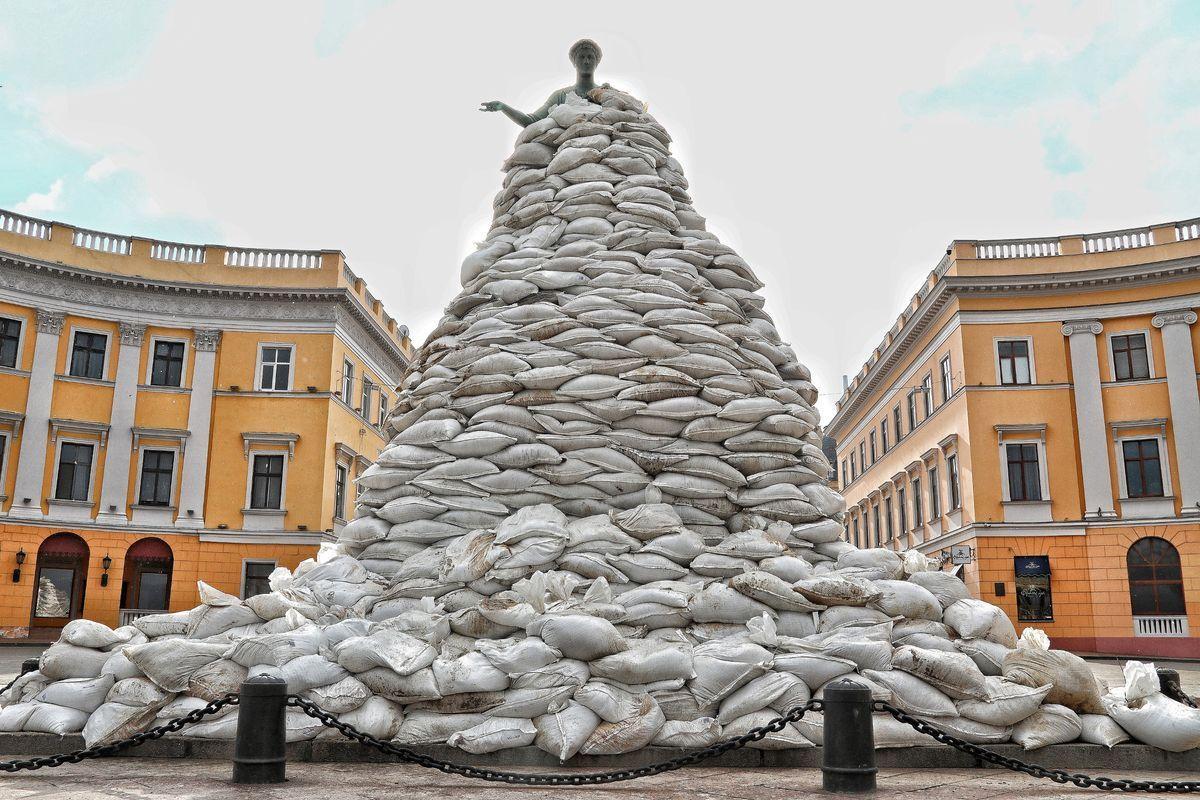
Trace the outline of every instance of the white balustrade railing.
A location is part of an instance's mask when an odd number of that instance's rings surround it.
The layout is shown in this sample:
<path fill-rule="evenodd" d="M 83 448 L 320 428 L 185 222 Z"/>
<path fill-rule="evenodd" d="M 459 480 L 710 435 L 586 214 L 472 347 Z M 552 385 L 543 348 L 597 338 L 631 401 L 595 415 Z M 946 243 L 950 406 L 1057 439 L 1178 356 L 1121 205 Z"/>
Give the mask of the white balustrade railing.
<path fill-rule="evenodd" d="M 152 259 L 195 264 L 204 263 L 206 254 L 204 246 L 155 241 L 151 243 L 150 254 Z"/>
<path fill-rule="evenodd" d="M 983 259 L 1031 258 L 1061 255 L 1060 241 L 1056 238 L 1049 239 L 983 241 L 976 243 L 976 258 Z"/>
<path fill-rule="evenodd" d="M 294 251 L 259 249 L 227 248 L 225 252 L 224 265 L 229 266 L 298 269 L 319 269 L 321 265 L 321 253 L 317 251 Z"/>
<path fill-rule="evenodd" d="M 49 239 L 51 231 L 50 223 L 11 212 L 0 210 L 0 230 L 19 234 L 40 239 Z"/>
<path fill-rule="evenodd" d="M 1175 224 L 1176 241 L 1182 241 L 1200 239 L 1200 218 L 1181 222 Z"/>
<path fill-rule="evenodd" d="M 129 237 L 120 236 L 112 234 L 81 229 L 75 229 L 72 240 L 74 246 L 106 253 L 121 255 L 129 255 L 131 251 L 131 241 Z"/>
<path fill-rule="evenodd" d="M 123 609 L 119 609 L 119 626 L 125 626 L 130 624 L 135 620 L 146 616 L 164 614 L 169 613 L 165 610 L 135 609 Z"/>
<path fill-rule="evenodd" d="M 1189 637 L 1188 618 L 1184 615 L 1171 615 L 1169 616 L 1133 616 L 1134 637 Z"/>
<path fill-rule="evenodd" d="M 1084 236 L 1084 249 L 1086 253 L 1095 253 L 1131 249 L 1154 245 L 1153 234 L 1149 228 L 1143 228 L 1124 231 L 1118 231 L 1094 234 Z"/>

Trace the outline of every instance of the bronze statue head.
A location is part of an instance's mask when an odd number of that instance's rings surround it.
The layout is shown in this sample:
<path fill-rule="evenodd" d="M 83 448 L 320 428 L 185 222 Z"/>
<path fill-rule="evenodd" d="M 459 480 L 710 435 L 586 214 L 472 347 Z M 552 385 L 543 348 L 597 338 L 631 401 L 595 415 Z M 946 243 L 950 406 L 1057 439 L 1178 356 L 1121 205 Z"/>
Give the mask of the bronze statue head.
<path fill-rule="evenodd" d="M 569 51 L 569 58 L 580 74 L 593 74 L 602 57 L 602 52 L 598 44 L 590 39 L 581 39 L 573 44 Z"/>

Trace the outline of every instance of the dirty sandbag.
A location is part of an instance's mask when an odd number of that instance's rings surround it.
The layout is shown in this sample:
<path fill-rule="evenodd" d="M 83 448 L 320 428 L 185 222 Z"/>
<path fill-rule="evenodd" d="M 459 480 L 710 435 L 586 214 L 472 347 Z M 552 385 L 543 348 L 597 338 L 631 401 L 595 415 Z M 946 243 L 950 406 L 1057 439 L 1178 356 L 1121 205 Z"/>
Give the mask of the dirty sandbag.
<path fill-rule="evenodd" d="M 376 667 L 353 676 L 376 694 L 403 705 L 439 699 L 441 697 L 432 668 L 428 666 L 409 675 L 402 676 L 387 667 Z"/>
<path fill-rule="evenodd" d="M 501 717 L 495 717 L 470 728 L 454 733 L 448 737 L 447 744 L 473 754 L 484 754 L 531 744 L 537 735 L 537 730 L 532 720 Z"/>
<path fill-rule="evenodd" d="M 949 717 L 957 715 L 954 701 L 942 691 L 913 675 L 900 670 L 863 670 L 863 676 L 889 689 L 892 693 L 892 702 L 903 711 L 920 716 Z"/>
<path fill-rule="evenodd" d="M 983 639 L 975 639 L 973 640 L 959 640 L 954 642 L 954 646 L 961 652 L 971 657 L 985 675 L 994 676 L 1002 675 L 1004 659 L 1014 650 L 998 643 Z"/>
<path fill-rule="evenodd" d="M 174 693 L 168 692 L 155 685 L 152 681 L 143 677 L 137 677 L 121 680 L 114 684 L 105 698 L 105 702 L 115 702 L 133 706 L 157 705 L 161 706 L 173 699 Z"/>
<path fill-rule="evenodd" d="M 464 731 L 490 720 L 482 714 L 471 713 L 461 714 L 442 714 L 421 711 L 407 714 L 392 740 L 398 744 L 443 744 L 454 733 Z"/>
<path fill-rule="evenodd" d="M 81 732 L 88 719 L 90 713 L 76 709 L 43 702 L 37 702 L 32 712 L 25 721 L 22 730 L 29 732 L 36 732 L 62 735 Z"/>
<path fill-rule="evenodd" d="M 768 733 L 763 739 L 747 744 L 752 749 L 770 750 L 800 749 L 813 747 L 813 742 L 800 732 L 797 726 L 788 723 L 781 731 Z M 722 726 L 722 736 L 727 739 L 746 735 L 750 730 L 770 724 L 778 716 L 772 711 L 761 710 L 746 714 Z"/>
<path fill-rule="evenodd" d="M 292 607 L 291 603 L 280 592 L 267 592 L 262 594 L 251 596 L 245 600 L 245 605 L 249 608 L 260 618 L 267 621 L 283 617 Z"/>
<path fill-rule="evenodd" d="M 723 583 L 717 582 L 710 585 L 690 599 L 688 609 L 694 621 L 700 623 L 714 622 L 727 623 L 744 623 L 765 613 L 771 617 L 776 617 L 779 612 L 764 604 Z"/>
<path fill-rule="evenodd" d="M 872 714 L 872 727 L 875 749 L 919 747 L 928 745 L 931 740 L 927 735 L 917 731 L 907 724 L 899 721 L 887 713 Z M 823 713 L 808 712 L 794 724 L 805 737 L 818 746 L 822 746 L 824 730 Z"/>
<path fill-rule="evenodd" d="M 803 685 L 803 681 L 795 675 L 785 672 L 770 672 L 749 682 L 722 700 L 717 718 L 722 725 L 730 723 L 743 716 L 769 707 L 782 695 L 795 689 L 797 684 Z"/>
<path fill-rule="evenodd" d="M 1110 749 L 1116 745 L 1131 741 L 1132 737 L 1114 720 L 1109 716 L 1101 714 L 1079 714 L 1082 727 L 1080 740 L 1088 743 L 1101 745 Z"/>
<path fill-rule="evenodd" d="M 321 631 L 311 624 L 282 633 L 257 635 L 238 639 L 224 656 L 247 667 L 265 664 L 279 667 L 298 656 L 315 654 L 323 643 Z"/>
<path fill-rule="evenodd" d="M 946 716 L 942 717 L 926 716 L 919 717 L 950 735 L 974 744 L 1001 744 L 1010 741 L 1012 734 L 1012 726 L 994 726 L 979 722 L 960 716 Z"/>
<path fill-rule="evenodd" d="M 348 676 L 331 684 L 314 686 L 302 692 L 302 696 L 329 713 L 340 715 L 358 708 L 373 696 L 371 690 L 357 678 Z M 295 664 L 299 659 L 290 663 Z"/>
<path fill-rule="evenodd" d="M 60 635 L 60 641 L 67 644 L 96 649 L 103 649 L 119 643 L 128 642 L 133 632 L 126 628 L 122 634 L 98 622 L 84 619 L 76 619 L 67 623 Z"/>
<path fill-rule="evenodd" d="M 965 584 L 961 579 L 947 572 L 918 572 L 908 577 L 909 582 L 925 588 L 937 598 L 944 609 L 961 599 L 969 599 L 971 595 Z"/>
<path fill-rule="evenodd" d="M 589 665 L 591 675 L 632 685 L 646 684 L 674 680 L 689 680 L 694 677 L 691 646 L 651 640 L 633 640 L 628 643 L 626 650 L 592 661 Z"/>
<path fill-rule="evenodd" d="M 668 719 L 652 741 L 650 745 L 690 749 L 706 747 L 715 743 L 722 738 L 722 726 L 716 719 L 711 717 L 701 717 L 685 721 Z"/>
<path fill-rule="evenodd" d="M 46 678 L 53 681 L 70 678 L 93 678 L 98 676 L 107 660 L 113 655 L 110 653 L 63 643 L 55 643 L 41 653 L 39 661 L 39 672 Z"/>
<path fill-rule="evenodd" d="M 76 709 L 90 714 L 104 702 L 115 680 L 107 675 L 94 678 L 77 678 L 61 680 L 50 684 L 35 697 L 36 701 Z"/>
<path fill-rule="evenodd" d="M 523 639 L 489 640 L 479 640 L 476 644 L 476 649 L 483 654 L 492 665 L 507 674 L 526 672 L 543 667 L 561 658 L 562 653 L 535 636 Z"/>
<path fill-rule="evenodd" d="M 1200 710 L 1170 699 L 1154 686 L 1157 675 L 1153 664 L 1131 661 L 1124 665 L 1125 686 L 1109 692 L 1103 699 L 1104 709 L 1120 726 L 1139 741 L 1172 752 L 1179 752 L 1200 747 Z"/>
<path fill-rule="evenodd" d="M 216 636 L 232 629 L 264 622 L 249 606 L 240 605 L 203 605 L 197 608 L 189 621 L 189 627 L 186 633 L 188 638 L 201 640 Z"/>
<path fill-rule="evenodd" d="M 537 733 L 533 745 L 564 762 L 575 755 L 600 724 L 602 719 L 594 712 L 578 702 L 570 701 L 564 708 L 557 712 L 540 716 L 533 720 Z"/>
<path fill-rule="evenodd" d="M 900 578 L 903 574 L 903 559 L 900 553 L 886 548 L 869 548 L 865 549 L 853 549 L 842 553 L 836 558 L 838 569 L 856 568 L 881 571 L 891 579 Z"/>
<path fill-rule="evenodd" d="M 642 504 L 626 511 L 614 512 L 610 515 L 613 523 L 625 533 L 643 541 L 648 541 L 667 534 L 678 533 L 685 530 L 680 516 L 671 505 L 663 503 Z"/>
<path fill-rule="evenodd" d="M 432 664 L 437 655 L 436 651 L 427 643 L 401 631 L 384 629 L 375 631 L 368 636 L 352 637 L 343 641 L 333 648 L 333 656 L 341 666 L 353 673 L 364 672 L 375 667 L 386 667 L 404 677 Z"/>
<path fill-rule="evenodd" d="M 1074 741 L 1082 734 L 1082 724 L 1078 715 L 1067 707 L 1056 704 L 1045 704 L 1024 720 L 1013 726 L 1012 741 L 1028 751 L 1054 744 L 1062 744 Z"/>
<path fill-rule="evenodd" d="M 920 586 L 910 582 L 901 580 L 875 580 L 874 587 L 881 592 L 881 597 L 871 603 L 870 607 L 877 609 L 890 617 L 902 617 L 909 620 L 916 619 L 938 621 L 942 620 L 942 606 L 932 593 Z"/>
<path fill-rule="evenodd" d="M 191 676 L 202 667 L 222 657 L 230 647 L 224 644 L 209 644 L 197 641 L 181 639 L 172 639 L 131 646 L 122 651 L 147 677 L 160 687 L 169 691 L 178 692 L 186 690 Z"/>
<path fill-rule="evenodd" d="M 665 724 L 665 717 L 657 702 L 650 695 L 646 694 L 640 696 L 637 709 L 633 715 L 618 722 L 602 722 L 579 750 L 586 755 L 615 755 L 635 751 L 649 744 Z"/>
<path fill-rule="evenodd" d="M 831 656 L 852 660 L 860 669 L 873 669 L 886 670 L 892 668 L 894 649 L 890 640 L 891 620 L 882 623 L 871 625 L 839 628 L 832 631 L 812 635 L 801 641 L 799 645 L 805 649 Z"/>
<path fill-rule="evenodd" d="M 565 658 L 530 672 L 515 673 L 510 676 L 511 687 L 516 689 L 531 688 L 548 688 L 560 686 L 573 686 L 577 688 L 588 682 L 590 675 L 588 664 L 577 660 Z"/>
<path fill-rule="evenodd" d="M 330 686 L 350 676 L 347 670 L 337 663 L 318 653 L 299 657 L 289 661 L 281 667 L 281 673 L 288 686 L 289 693 L 298 693 L 316 687 Z"/>
<path fill-rule="evenodd" d="M 529 719 L 547 714 L 553 714 L 565 708 L 576 688 L 572 686 L 561 686 L 557 687 L 530 689 L 509 689 L 501 694 L 501 702 L 483 711 L 488 716 L 523 718 Z"/>
<path fill-rule="evenodd" d="M 86 748 L 122 740 L 144 730 L 152 724 L 161 704 L 153 705 L 133 706 L 115 702 L 106 702 L 91 713 L 82 729 L 82 734 Z"/>
<path fill-rule="evenodd" d="M 1037 710 L 1052 687 L 1048 684 L 1038 687 L 1029 687 L 997 677 L 987 677 L 985 681 L 986 693 L 982 699 L 965 699 L 956 701 L 957 712 L 963 717 L 994 726 L 1011 726 L 1030 716 Z"/>
<path fill-rule="evenodd" d="M 755 570 L 731 577 L 728 585 L 739 592 L 778 611 L 803 612 L 821 611 L 825 606 L 813 603 L 792 588 L 788 582 L 764 570 Z"/>
<path fill-rule="evenodd" d="M 1045 650 L 1023 644 L 1005 657 L 1002 666 L 1002 674 L 1007 680 L 1030 687 L 1037 687 L 1049 684 L 1053 687 L 1046 697 L 1045 702 L 1063 705 L 1079 713 L 1104 713 L 1099 684 L 1088 663 L 1078 656 L 1063 650 Z"/>
<path fill-rule="evenodd" d="M 772 653 L 761 646 L 748 642 L 741 642 L 730 639 L 721 639 L 700 644 L 693 651 L 693 666 L 696 676 L 688 685 L 700 705 L 709 705 L 719 702 L 747 683 L 768 671 L 772 663 Z"/>
<path fill-rule="evenodd" d="M 937 688 L 955 700 L 974 699 L 986 699 L 988 695 L 988 686 L 986 678 L 970 657 L 963 654 L 921 649 L 905 645 L 895 649 L 892 667 L 912 674 Z"/>
<path fill-rule="evenodd" d="M 822 575 L 796 581 L 792 585 L 795 590 L 813 602 L 824 605 L 864 606 L 879 599 L 882 593 L 869 581 L 857 578 L 832 575 Z"/>
<path fill-rule="evenodd" d="M 1014 626 L 1004 611 L 998 607 L 984 601 L 969 598 L 957 601 L 946 608 L 941 620 L 958 632 L 960 637 L 966 639 L 986 639 L 1013 648 L 1017 646 L 1017 638 Z"/>
<path fill-rule="evenodd" d="M 392 739 L 396 734 L 404 719 L 402 708 L 398 704 L 378 696 L 370 696 L 357 708 L 337 715 L 339 720 L 370 736 L 386 741 Z M 328 728 L 319 734 L 317 738 L 339 739 L 342 735 L 334 729 Z"/>
<path fill-rule="evenodd" d="M 575 691 L 574 700 L 586 706 L 606 722 L 618 722 L 636 714 L 641 706 L 641 695 L 633 693 L 605 683 L 589 682 Z"/>
<path fill-rule="evenodd" d="M 473 651 L 456 658 L 449 657 L 444 653 L 433 662 L 432 667 L 439 691 L 443 696 L 464 693 L 502 691 L 509 687 L 509 676 L 492 665 L 482 652 Z"/>
<path fill-rule="evenodd" d="M 802 579 L 812 576 L 812 565 L 803 559 L 789 555 L 764 558 L 759 563 L 759 568 L 784 580 L 790 584 Z"/>

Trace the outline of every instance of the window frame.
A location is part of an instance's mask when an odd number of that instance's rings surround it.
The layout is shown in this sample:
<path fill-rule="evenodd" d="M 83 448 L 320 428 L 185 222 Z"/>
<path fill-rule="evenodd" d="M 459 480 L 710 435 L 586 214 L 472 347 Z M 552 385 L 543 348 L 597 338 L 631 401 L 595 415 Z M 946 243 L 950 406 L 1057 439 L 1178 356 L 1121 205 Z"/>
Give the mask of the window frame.
<path fill-rule="evenodd" d="M 928 486 L 928 490 L 930 499 L 929 506 L 929 521 L 932 522 L 939 520 L 942 516 L 939 477 L 939 467 L 935 466 L 927 466 L 925 479 Z"/>
<path fill-rule="evenodd" d="M 943 396 L 942 400 L 943 404 L 949 401 L 953 393 L 953 380 L 951 356 L 948 352 L 939 362 L 939 377 Z"/>
<path fill-rule="evenodd" d="M 64 375 L 70 378 L 87 381 L 108 381 L 107 376 L 109 370 L 113 336 L 112 331 L 96 328 L 71 325 L 69 332 L 68 345 Z M 81 333 L 104 337 L 105 341 L 104 350 L 101 360 L 100 375 L 96 377 L 85 375 L 77 375 L 73 373 L 74 359 L 77 335 Z"/>
<path fill-rule="evenodd" d="M 133 506 L 156 509 L 174 508 L 181 457 L 180 447 L 146 445 L 139 448 L 136 476 L 136 500 Z M 172 461 L 171 476 L 168 501 L 164 504 L 153 503 L 149 504 L 144 503 L 142 499 L 143 474 L 145 463 L 146 451 L 169 452 L 173 454 Z"/>
<path fill-rule="evenodd" d="M 880 436 L 883 454 L 887 454 L 891 448 L 891 444 L 889 434 L 889 421 L 886 416 L 880 420 Z"/>
<path fill-rule="evenodd" d="M 881 544 L 881 513 L 879 503 L 871 504 L 872 512 L 872 519 L 875 531 L 874 536 L 874 546 L 878 548 Z"/>
<path fill-rule="evenodd" d="M 947 470 L 947 482 L 949 506 L 947 510 L 951 512 L 961 510 L 962 504 L 961 485 L 960 481 L 958 453 L 951 453 L 946 456 Z"/>
<path fill-rule="evenodd" d="M 867 462 L 865 440 L 864 441 L 860 441 L 858 451 L 860 466 L 860 475 L 865 475 L 869 466 Z"/>
<path fill-rule="evenodd" d="M 1044 441 L 1040 439 L 1016 438 L 1005 439 L 1001 442 L 1003 498 L 1003 502 L 1036 503 L 1042 503 L 1049 502 L 1049 490 L 1047 477 L 1045 448 Z M 1038 483 L 1039 497 L 1035 498 L 1022 497 L 1018 499 L 1012 497 L 1012 485 L 1008 447 L 1019 447 L 1023 448 L 1030 445 L 1034 446 L 1036 457 L 1035 463 L 1038 473 Z M 1022 494 L 1027 477 L 1023 466 L 1022 471 Z M 1022 456 L 1021 464 L 1029 463 Z"/>
<path fill-rule="evenodd" d="M 378 420 L 376 426 L 381 428 L 385 425 L 390 404 L 389 398 L 381 383 L 378 387 L 379 391 L 379 399 L 377 404 Z"/>
<path fill-rule="evenodd" d="M 341 521 L 345 521 L 346 504 L 350 475 L 349 465 L 339 462 L 335 462 L 334 498 L 333 519 Z"/>
<path fill-rule="evenodd" d="M 7 469 L 10 458 L 10 452 L 12 445 L 13 431 L 0 430 L 0 502 L 8 498 L 5 491 L 7 484 Z"/>
<path fill-rule="evenodd" d="M 917 408 L 916 395 L 920 390 L 915 388 L 908 392 L 906 399 L 906 409 L 908 420 L 910 433 L 915 430 L 919 426 L 920 422 L 917 418 Z"/>
<path fill-rule="evenodd" d="M 293 390 L 295 378 L 298 348 L 296 344 L 291 342 L 258 342 L 254 381 L 255 390 L 262 392 L 289 392 Z M 285 388 L 266 387 L 262 384 L 264 361 L 264 352 L 268 348 L 289 350 L 288 373 L 288 382 Z M 276 369 L 280 362 L 275 361 L 271 364 L 276 368 L 272 373 L 272 384 L 276 384 Z"/>
<path fill-rule="evenodd" d="M 1161 432 L 1150 434 L 1138 434 L 1128 433 L 1114 436 L 1115 453 L 1119 467 L 1118 472 L 1118 481 L 1121 500 L 1160 500 L 1169 499 L 1174 496 L 1172 478 L 1166 446 L 1165 436 Z M 1129 493 L 1127 466 L 1124 450 L 1126 442 L 1155 441 L 1158 450 L 1159 474 L 1162 491 L 1162 495 L 1142 495 L 1134 496 Z"/>
<path fill-rule="evenodd" d="M 1187 594 L 1181 555 L 1177 546 L 1165 537 L 1152 535 L 1139 537 L 1126 549 L 1126 576 L 1131 606 L 1131 615 L 1138 617 L 1185 616 L 1187 612 Z M 1171 613 L 1163 613 L 1157 589 L 1154 593 L 1155 612 L 1150 613 L 1134 608 L 1134 585 L 1149 585 L 1155 587 L 1167 583 L 1178 584 L 1182 609 Z M 1134 579 L 1130 571 L 1134 565 L 1130 565 L 1130 557 L 1138 545 L 1152 540 L 1162 541 L 1174 555 L 1175 564 L 1152 563 L 1149 559 L 1143 557 L 1144 566 L 1151 570 L 1151 579 Z M 1175 580 L 1161 579 L 1156 576 L 1159 567 L 1176 567 L 1179 572 L 1179 578 Z"/>
<path fill-rule="evenodd" d="M 908 522 L 907 494 L 904 485 L 897 485 L 895 488 L 898 528 L 902 537 L 909 531 Z"/>
<path fill-rule="evenodd" d="M 924 419 L 931 417 L 936 409 L 935 404 L 933 378 L 933 374 L 930 370 L 921 381 L 922 407 L 924 414 Z"/>
<path fill-rule="evenodd" d="M 858 479 L 858 474 L 856 460 L 856 453 L 853 448 L 849 455 L 850 472 L 851 478 L 850 482 L 852 483 Z"/>
<path fill-rule="evenodd" d="M 1123 384 L 1144 380 L 1152 380 L 1157 377 L 1155 372 L 1152 342 L 1152 338 L 1149 331 L 1144 329 L 1129 330 L 1106 332 L 1108 351 L 1110 381 Z M 1142 336 L 1145 347 L 1147 366 L 1147 376 L 1138 377 L 1120 378 L 1117 371 L 1117 358 L 1115 348 L 1115 338 L 1137 336 Z M 1130 366 L 1132 369 L 1132 361 L 1130 360 Z"/>
<path fill-rule="evenodd" d="M 873 464 L 878 461 L 877 435 L 875 430 L 871 430 L 868 435 L 869 451 L 871 458 L 871 463 Z"/>
<path fill-rule="evenodd" d="M 922 491 L 922 479 L 920 475 L 916 475 L 909 478 L 913 509 L 912 508 L 914 526 L 912 530 L 920 530 L 924 525 L 924 505 Z"/>
<path fill-rule="evenodd" d="M 182 337 L 161 335 L 153 335 L 149 337 L 149 345 L 145 378 L 145 385 L 157 388 L 185 388 L 187 384 L 187 376 L 189 349 L 187 339 Z M 178 385 L 166 384 L 157 384 L 153 383 L 156 348 L 159 342 L 177 344 L 181 344 L 183 348 L 180 366 L 180 381 Z"/>
<path fill-rule="evenodd" d="M 902 428 L 902 422 L 901 405 L 897 404 L 892 410 L 893 425 L 895 429 L 896 442 L 898 443 L 903 440 L 904 436 Z"/>
<path fill-rule="evenodd" d="M 246 492 L 244 509 L 256 513 L 286 513 L 286 497 L 289 455 L 286 450 L 252 449 L 247 454 L 248 466 Z M 280 480 L 280 499 L 278 508 L 252 506 L 255 471 L 254 466 L 258 456 L 279 456 L 282 460 L 282 468 Z"/>
<path fill-rule="evenodd" d="M 0 369 L 8 369 L 17 370 L 21 369 L 21 363 L 25 341 L 25 337 L 28 326 L 28 320 L 22 317 L 10 314 L 0 314 L 0 322 L 13 322 L 17 323 L 19 329 L 16 338 L 16 342 L 14 354 L 14 361 L 12 365 L 7 365 L 0 363 Z"/>
<path fill-rule="evenodd" d="M 248 571 L 247 567 L 251 564 L 271 564 L 272 566 L 270 571 L 274 571 L 278 566 L 278 561 L 274 560 L 257 558 L 246 558 L 242 560 L 241 583 L 241 589 L 240 593 L 243 600 L 247 599 L 246 590 L 247 587 Z M 269 585 L 267 591 L 263 593 L 270 593 Z"/>
<path fill-rule="evenodd" d="M 1004 336 L 993 338 L 993 356 L 996 380 L 996 385 L 1005 387 L 1022 386 L 1033 386 L 1037 384 L 1033 336 Z M 1004 382 L 1000 351 L 1001 343 L 1022 342 L 1026 343 L 1029 378 L 1028 382 Z M 1014 379 L 1016 375 L 1015 362 L 1014 364 Z"/>
<path fill-rule="evenodd" d="M 60 435 L 56 441 L 53 479 L 49 499 L 55 502 L 82 503 L 93 504 L 95 500 L 95 482 L 97 470 L 97 459 L 100 442 L 98 440 Z M 92 452 L 89 467 L 87 493 L 85 498 L 79 499 L 72 497 L 58 497 L 58 490 L 62 461 L 62 449 L 65 444 L 91 447 Z"/>
<path fill-rule="evenodd" d="M 350 401 L 353 396 L 353 391 L 355 376 L 355 365 L 348 357 L 343 357 L 341 384 L 340 388 L 343 402 L 353 410 L 353 406 Z"/>
<path fill-rule="evenodd" d="M 360 382 L 360 388 L 359 397 L 361 408 L 358 410 L 361 416 L 371 425 L 372 415 L 372 396 L 376 388 L 376 384 L 370 379 L 364 369 Z"/>

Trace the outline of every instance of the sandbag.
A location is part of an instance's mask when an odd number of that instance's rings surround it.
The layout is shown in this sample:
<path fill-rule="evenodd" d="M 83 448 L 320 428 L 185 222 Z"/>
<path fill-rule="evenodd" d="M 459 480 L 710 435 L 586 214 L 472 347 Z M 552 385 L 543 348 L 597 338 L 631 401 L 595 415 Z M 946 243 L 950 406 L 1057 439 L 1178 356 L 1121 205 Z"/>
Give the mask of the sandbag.
<path fill-rule="evenodd" d="M 1088 663 L 1074 654 L 1061 650 L 1044 650 L 1036 647 L 1022 646 L 1009 653 L 1003 660 L 1002 673 L 1005 679 L 1030 687 L 1052 686 L 1044 702 L 1063 705 L 1079 713 L 1104 713 L 1105 709 L 1101 701 L 1099 684 Z"/>
<path fill-rule="evenodd" d="M 225 645 L 211 644 L 190 640 L 173 639 L 153 642 L 128 647 L 123 652 L 150 680 L 167 691 L 180 692 L 186 690 L 192 675 L 202 667 L 222 657 L 229 648 Z"/>
<path fill-rule="evenodd" d="M 633 641 L 627 650 L 592 661 L 589 665 L 591 676 L 615 680 L 627 684 L 647 684 L 660 681 L 689 680 L 694 677 L 691 649 L 687 646 L 653 641 Z"/>
<path fill-rule="evenodd" d="M 120 634 L 107 626 L 95 621 L 83 619 L 76 619 L 70 621 L 64 626 L 60 635 L 60 642 L 86 648 L 103 649 L 129 640 L 132 632 Z"/>
<path fill-rule="evenodd" d="M 769 733 L 761 739 L 746 745 L 752 749 L 769 750 L 800 749 L 813 747 L 812 741 L 803 735 L 796 725 L 788 724 L 781 731 Z M 722 726 L 722 737 L 727 738 L 739 737 L 756 728 L 765 726 L 774 720 L 778 715 L 772 711 L 760 710 L 743 715 Z"/>
<path fill-rule="evenodd" d="M 892 667 L 910 673 L 937 688 L 953 699 L 988 699 L 988 685 L 985 677 L 970 657 L 962 654 L 920 649 L 905 645 L 895 649 Z"/>
<path fill-rule="evenodd" d="M 473 754 L 483 754 L 532 744 L 537 734 L 537 730 L 533 722 L 527 719 L 519 719 L 498 717 L 489 719 L 465 730 L 451 734 L 447 740 L 447 744 Z"/>
<path fill-rule="evenodd" d="M 404 719 L 401 707 L 395 703 L 378 696 L 371 696 L 355 709 L 337 715 L 340 720 L 367 734 L 386 741 L 393 738 L 397 733 Z M 331 728 L 320 733 L 317 738 L 339 739 L 343 735 Z"/>
<path fill-rule="evenodd" d="M 1132 737 L 1113 719 L 1107 715 L 1097 714 L 1079 714 L 1082 730 L 1079 737 L 1081 741 L 1104 746 L 1110 749 L 1118 744 L 1131 741 Z"/>
<path fill-rule="evenodd" d="M 1052 688 L 1050 684 L 1039 687 L 1029 687 L 997 677 L 986 677 L 985 682 L 985 690 L 983 698 L 969 698 L 957 700 L 955 706 L 961 716 L 983 723 L 1001 727 L 1014 725 L 1034 713 L 1040 706 Z"/>
<path fill-rule="evenodd" d="M 533 743 L 540 749 L 558 758 L 560 762 L 564 762 L 574 756 L 601 723 L 600 717 L 589 708 L 577 702 L 571 701 L 563 709 L 555 713 L 543 715 L 533 720 L 537 732 Z"/>
<path fill-rule="evenodd" d="M 546 644 L 557 650 L 566 658 L 584 661 L 591 661 L 627 650 L 629 645 L 612 624 L 606 620 L 591 616 L 571 615 L 548 619 L 541 627 L 539 635 Z"/>
<path fill-rule="evenodd" d="M 1082 724 L 1077 714 L 1069 708 L 1055 704 L 1046 704 L 1022 721 L 1014 725 L 1011 738 L 1013 742 L 1021 745 L 1024 750 L 1029 751 L 1053 744 L 1062 744 L 1076 740 L 1082 732 Z"/>
<path fill-rule="evenodd" d="M 957 601 L 946 608 L 941 619 L 957 632 L 962 639 L 986 639 L 1011 648 L 1017 647 L 1017 637 L 1014 626 L 1002 609 L 984 601 L 969 598 Z"/>
<path fill-rule="evenodd" d="M 39 659 L 39 672 L 46 678 L 51 681 L 72 678 L 93 678 L 99 675 L 104 665 L 113 654 L 92 649 L 64 643 L 57 643 L 44 650 Z"/>
<path fill-rule="evenodd" d="M 616 722 L 602 722 L 585 742 L 579 751 L 587 755 L 613 755 L 635 751 L 649 744 L 665 723 L 665 717 L 657 702 L 649 694 L 640 696 L 638 706 L 633 715 Z"/>

